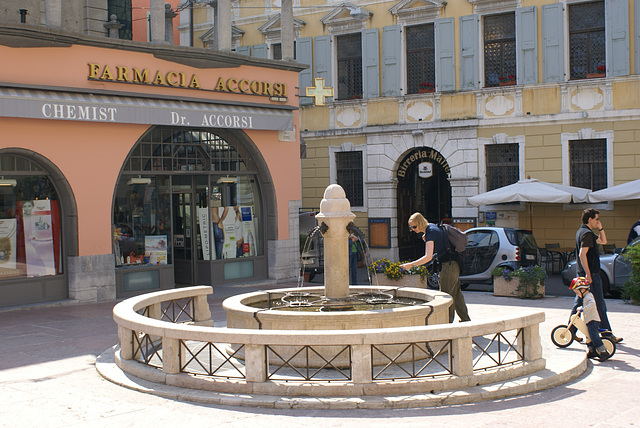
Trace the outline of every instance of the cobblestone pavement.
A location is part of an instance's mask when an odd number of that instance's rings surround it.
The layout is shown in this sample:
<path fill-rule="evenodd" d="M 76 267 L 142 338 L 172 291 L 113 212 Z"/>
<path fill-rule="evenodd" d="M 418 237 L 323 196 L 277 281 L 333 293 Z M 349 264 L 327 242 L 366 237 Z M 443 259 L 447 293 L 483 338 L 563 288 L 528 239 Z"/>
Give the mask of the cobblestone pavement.
<path fill-rule="evenodd" d="M 358 426 L 379 427 L 395 426 L 466 427 L 502 426 L 532 427 L 569 425 L 578 426 L 618 427 L 637 425 L 640 412 L 640 308 L 615 299 L 607 299 L 610 320 L 617 335 L 624 337 L 612 359 L 603 363 L 591 361 L 584 374 L 569 383 L 547 390 L 501 400 L 479 402 L 463 405 L 408 409 L 336 410 L 268 409 L 196 404 L 184 401 L 167 399 L 122 388 L 102 378 L 95 369 L 96 357 L 117 343 L 116 326 L 110 314 L 115 303 L 34 307 L 0 312 L 0 427 L 38 426 L 47 427 L 89 426 L 94 427 L 119 426 L 127 427 L 204 426 L 256 427 Z M 540 326 L 545 358 L 558 353 L 584 353 L 584 346 L 575 344 L 565 349 L 557 349 L 551 343 L 548 335 L 554 326 L 566 322 L 572 302 L 568 296 L 548 296 L 540 300 L 524 300 L 494 296 L 489 292 L 464 291 L 472 319 L 517 312 L 520 308 L 538 308 L 546 313 L 546 321 Z M 224 321 L 224 314 L 220 308 L 222 300 L 229 295 L 255 290 L 244 287 L 216 287 L 210 300 L 214 321 Z"/>

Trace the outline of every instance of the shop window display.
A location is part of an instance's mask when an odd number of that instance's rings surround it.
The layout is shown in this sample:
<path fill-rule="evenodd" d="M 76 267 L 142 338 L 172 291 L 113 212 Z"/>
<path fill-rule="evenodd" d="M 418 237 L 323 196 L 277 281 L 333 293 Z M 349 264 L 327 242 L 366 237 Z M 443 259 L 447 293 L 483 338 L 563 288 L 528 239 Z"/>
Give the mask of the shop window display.
<path fill-rule="evenodd" d="M 126 267 L 165 264 L 175 265 L 176 281 L 191 281 L 189 263 L 196 261 L 211 261 L 264 255 L 263 244 L 257 220 L 260 216 L 260 191 L 254 163 L 233 134 L 222 130 L 192 129 L 169 127 L 153 127 L 137 142 L 123 166 L 123 172 L 117 185 L 113 219 L 114 237 L 114 252 L 117 266 Z"/>
<path fill-rule="evenodd" d="M 0 279 L 30 278 L 62 274 L 61 251 L 60 210 L 57 194 L 49 178 L 45 175 L 3 175 L 0 179 Z M 16 156 L 0 156 L 3 172 L 14 171 L 41 171 L 43 170 L 31 162 Z"/>
<path fill-rule="evenodd" d="M 171 263 L 170 247 L 168 244 L 171 233 L 170 208 L 169 177 L 157 176 L 151 178 L 133 177 L 121 179 L 116 193 L 116 200 L 114 216 L 113 235 L 114 254 L 117 266 L 126 266 L 146 264 L 162 265 Z"/>

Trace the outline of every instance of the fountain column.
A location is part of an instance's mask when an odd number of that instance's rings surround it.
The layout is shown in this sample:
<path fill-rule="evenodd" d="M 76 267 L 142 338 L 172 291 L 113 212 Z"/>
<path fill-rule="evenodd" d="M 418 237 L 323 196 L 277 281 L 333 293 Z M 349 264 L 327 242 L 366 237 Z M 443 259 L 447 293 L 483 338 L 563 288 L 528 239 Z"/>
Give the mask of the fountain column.
<path fill-rule="evenodd" d="M 349 233 L 345 227 L 356 217 L 350 210 L 350 204 L 342 187 L 336 184 L 332 184 L 326 188 L 320 207 L 320 212 L 315 216 L 320 225 L 324 224 L 329 228 L 323 231 L 324 237 L 324 266 L 325 296 L 329 299 L 343 299 L 349 296 L 349 268 L 348 239 Z"/>

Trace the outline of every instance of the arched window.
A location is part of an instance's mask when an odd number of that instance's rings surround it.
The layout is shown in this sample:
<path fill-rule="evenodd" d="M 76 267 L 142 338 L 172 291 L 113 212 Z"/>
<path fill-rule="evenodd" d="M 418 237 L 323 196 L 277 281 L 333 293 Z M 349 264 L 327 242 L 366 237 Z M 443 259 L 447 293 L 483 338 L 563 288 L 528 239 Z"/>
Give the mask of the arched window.
<path fill-rule="evenodd" d="M 14 154 L 0 154 L 0 280 L 6 279 L 29 278 L 58 275 L 63 273 L 61 253 L 61 226 L 60 203 L 56 190 L 46 171 L 33 160 Z"/>
<path fill-rule="evenodd" d="M 257 167 L 245 147 L 232 131 L 158 126 L 149 130 L 137 143 L 125 161 L 116 189 L 113 217 L 116 265 L 135 265 L 175 264 L 178 271 L 181 262 L 227 260 L 264 255 L 263 226 L 257 221 L 261 216 L 261 201 Z M 183 281 L 195 281 L 191 275 Z M 193 275 L 199 275 L 195 269 Z"/>

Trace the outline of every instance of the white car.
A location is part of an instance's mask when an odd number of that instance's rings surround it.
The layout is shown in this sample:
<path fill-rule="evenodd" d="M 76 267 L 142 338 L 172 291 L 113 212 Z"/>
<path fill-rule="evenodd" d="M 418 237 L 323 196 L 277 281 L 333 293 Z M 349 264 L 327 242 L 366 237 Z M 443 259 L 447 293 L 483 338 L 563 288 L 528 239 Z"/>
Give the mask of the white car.
<path fill-rule="evenodd" d="M 477 227 L 466 230 L 468 242 L 465 250 L 462 254 L 462 260 L 460 278 L 463 289 L 472 283 L 492 283 L 492 269 L 501 266 L 515 270 L 521 267 L 539 264 L 539 253 L 536 241 L 531 231 L 523 229 L 496 227 Z"/>

